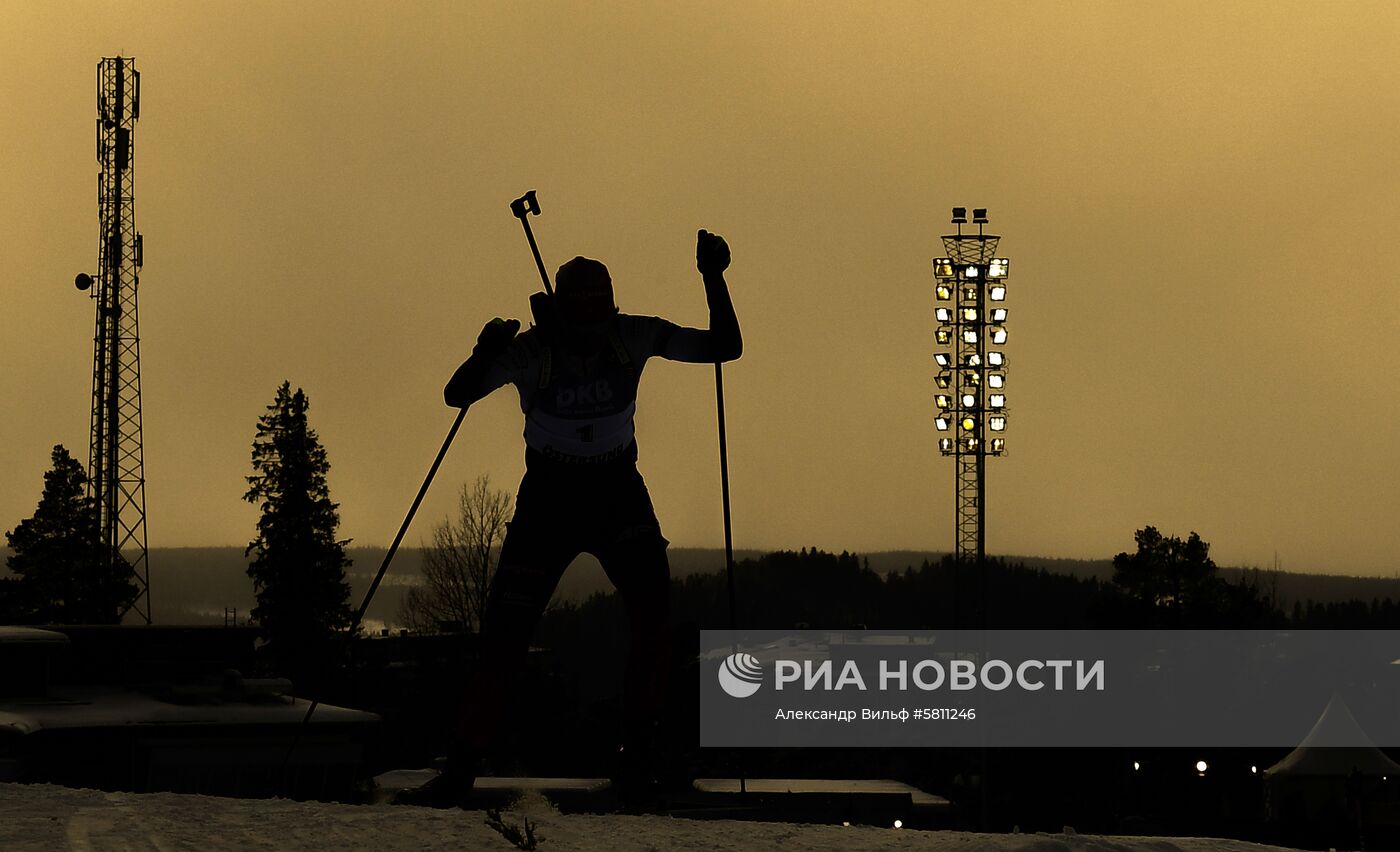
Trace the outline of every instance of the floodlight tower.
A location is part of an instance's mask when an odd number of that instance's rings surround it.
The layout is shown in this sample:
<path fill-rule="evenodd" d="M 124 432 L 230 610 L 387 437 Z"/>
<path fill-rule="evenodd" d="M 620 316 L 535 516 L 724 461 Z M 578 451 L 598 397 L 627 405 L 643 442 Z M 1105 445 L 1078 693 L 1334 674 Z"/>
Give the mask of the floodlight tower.
<path fill-rule="evenodd" d="M 142 237 L 135 229 L 133 187 L 134 127 L 140 112 L 140 75 L 130 57 L 103 58 L 98 65 L 97 158 L 101 168 L 98 178 L 99 234 L 99 275 L 78 274 L 75 285 L 81 290 L 88 290 L 96 305 L 95 320 L 89 479 L 89 492 L 98 508 L 99 558 L 109 569 L 115 564 L 128 564 L 139 589 L 133 607 L 148 625 L 151 621 L 142 434 L 138 312 L 137 307 L 138 275 L 143 259 Z"/>
<path fill-rule="evenodd" d="M 981 565 L 985 556 L 985 458 L 1004 454 L 1007 418 L 1005 393 L 1006 357 L 998 347 L 1006 342 L 1007 309 L 999 303 L 1005 300 L 1009 260 L 995 256 L 1000 236 L 983 233 L 988 220 L 986 208 L 972 210 L 977 234 L 963 234 L 963 226 L 967 223 L 966 208 L 953 208 L 952 223 L 957 226 L 956 234 L 941 237 L 946 255 L 934 260 L 937 329 L 934 340 L 949 349 L 936 352 L 936 427 L 940 433 L 939 448 L 942 455 L 955 457 L 955 493 L 956 559 Z"/>

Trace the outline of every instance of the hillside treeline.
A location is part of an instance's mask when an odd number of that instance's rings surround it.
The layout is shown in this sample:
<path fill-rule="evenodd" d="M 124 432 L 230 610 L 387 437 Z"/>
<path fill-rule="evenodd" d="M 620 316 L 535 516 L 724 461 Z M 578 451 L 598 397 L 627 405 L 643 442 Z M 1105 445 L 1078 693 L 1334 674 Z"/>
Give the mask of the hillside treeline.
<path fill-rule="evenodd" d="M 880 575 L 857 555 L 805 549 L 777 552 L 740 561 L 735 566 L 736 625 L 742 629 L 1127 629 L 1151 627 L 1233 629 L 1309 628 L 1388 629 L 1400 624 L 1400 604 L 1390 598 L 1343 602 L 1298 602 L 1285 608 L 1272 596 L 1265 572 L 1251 571 L 1200 578 L 1196 593 L 1176 604 L 1136 593 L 1122 582 L 1066 575 L 990 557 L 981 570 L 959 563 L 950 556 Z M 595 594 L 582 603 L 561 602 L 545 614 L 537 642 L 551 648 L 563 636 L 621 634 L 625 617 L 619 600 L 610 592 Z M 707 629 L 726 629 L 730 625 L 726 576 L 722 573 L 694 574 L 673 580 L 672 623 Z"/>

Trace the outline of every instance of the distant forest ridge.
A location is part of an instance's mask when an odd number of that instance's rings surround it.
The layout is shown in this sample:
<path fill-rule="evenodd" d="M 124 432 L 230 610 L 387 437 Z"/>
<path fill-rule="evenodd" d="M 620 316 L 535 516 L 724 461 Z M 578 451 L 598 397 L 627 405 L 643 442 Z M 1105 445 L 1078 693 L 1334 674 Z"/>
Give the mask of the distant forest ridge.
<path fill-rule="evenodd" d="M 155 620 L 164 623 L 223 623 L 226 611 L 241 624 L 255 603 L 242 547 L 226 547 L 154 548 L 150 554 L 151 603 Z M 1297 602 L 1327 603 L 1391 599 L 1400 603 L 1400 578 L 1341 576 L 1260 571 L 1257 580 L 1262 591 L 1271 594 L 1285 613 Z M 398 609 L 407 588 L 418 582 L 423 555 L 422 548 L 400 548 L 367 615 L 367 626 L 375 629 L 399 624 Z M 583 555 L 567 570 L 554 599 L 581 602 L 593 594 L 612 590 L 596 559 Z M 1109 581 L 1112 576 L 1111 559 L 1087 560 L 1005 556 L 1005 562 L 1051 573 Z M 724 571 L 723 549 L 673 548 L 668 551 L 673 575 L 677 578 Z M 881 576 L 911 568 L 916 571 L 925 560 L 935 565 L 947 552 L 902 550 L 857 554 L 873 571 Z M 386 554 L 386 548 L 353 547 L 346 549 L 353 562 L 350 573 L 352 606 L 358 606 Z M 1244 568 L 1220 568 L 1220 577 L 1228 582 L 1237 582 Z M 735 560 L 756 559 L 769 551 L 746 549 L 735 551 Z M 0 557 L 9 556 L 9 549 L 0 547 Z M 6 572 L 0 558 L 0 575 Z"/>

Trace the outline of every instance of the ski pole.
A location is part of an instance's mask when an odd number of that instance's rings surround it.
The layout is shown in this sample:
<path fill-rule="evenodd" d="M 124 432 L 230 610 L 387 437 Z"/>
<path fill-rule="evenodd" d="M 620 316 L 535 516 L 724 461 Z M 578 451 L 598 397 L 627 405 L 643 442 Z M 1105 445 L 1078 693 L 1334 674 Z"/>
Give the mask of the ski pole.
<path fill-rule="evenodd" d="M 736 599 L 734 585 L 734 567 L 728 467 L 726 423 L 724 402 L 722 364 L 716 361 L 715 367 L 720 461 L 727 586 L 730 631 L 732 635 L 737 631 Z M 744 773 L 740 773 L 740 794 L 746 794 L 746 781 Z"/>
<path fill-rule="evenodd" d="M 347 645 L 352 640 L 410 525 L 465 417 L 467 409 L 463 408 L 458 413 L 445 438 L 422 484 L 353 619 L 346 638 Z M 529 214 L 540 215 L 535 190 L 531 190 L 511 203 L 510 209 L 521 221 L 546 291 L 549 295 L 553 294 L 545 268 L 527 218 Z M 288 765 L 303 733 L 319 704 L 319 699 L 313 699 L 282 762 L 280 774 L 285 779 Z"/>
<path fill-rule="evenodd" d="M 435 458 L 382 562 L 353 619 L 345 640 L 347 645 L 352 641 L 372 600 L 396 553 L 414 517 L 453 441 L 467 413 L 467 408 L 462 408 L 458 412 Z M 319 699 L 313 699 L 296 733 L 283 761 L 280 773 L 284 779 L 290 759 L 296 748 L 303 733 L 319 704 Z"/>
<path fill-rule="evenodd" d="M 722 499 L 726 566 L 729 619 L 730 631 L 737 631 L 736 600 L 734 586 L 734 568 L 727 446 L 726 423 L 724 400 L 722 365 L 717 362 L 715 368 L 718 422 L 719 450 L 721 473 Z"/>

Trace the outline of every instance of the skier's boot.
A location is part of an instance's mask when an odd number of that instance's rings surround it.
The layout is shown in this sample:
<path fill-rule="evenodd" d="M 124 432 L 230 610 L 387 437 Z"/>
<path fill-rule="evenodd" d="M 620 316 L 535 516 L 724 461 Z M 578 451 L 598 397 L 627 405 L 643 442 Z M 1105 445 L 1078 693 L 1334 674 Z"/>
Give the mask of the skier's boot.
<path fill-rule="evenodd" d="M 465 808 L 469 805 L 481 758 L 476 752 L 460 747 L 454 746 L 443 761 L 438 775 L 421 786 L 401 791 L 393 798 L 392 803 L 445 809 L 454 807 Z"/>

